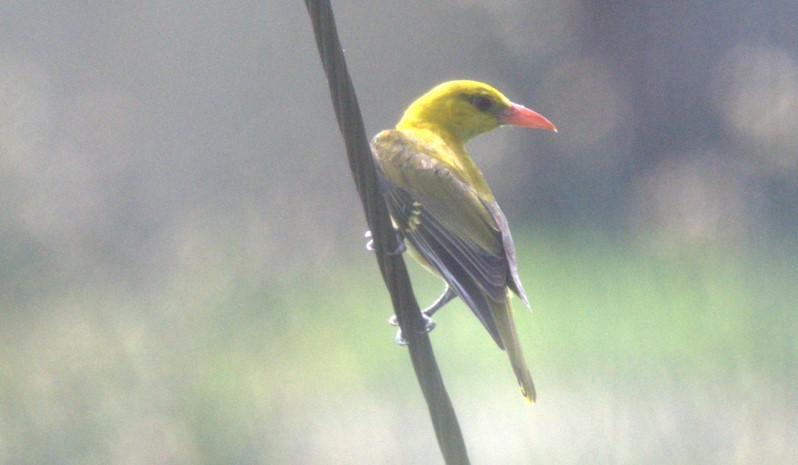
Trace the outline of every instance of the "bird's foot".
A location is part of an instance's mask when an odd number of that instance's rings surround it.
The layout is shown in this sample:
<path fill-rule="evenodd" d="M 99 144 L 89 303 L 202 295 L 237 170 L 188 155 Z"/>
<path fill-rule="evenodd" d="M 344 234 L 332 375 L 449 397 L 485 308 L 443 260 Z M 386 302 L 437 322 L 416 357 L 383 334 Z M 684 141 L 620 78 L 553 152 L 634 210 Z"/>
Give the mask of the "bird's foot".
<path fill-rule="evenodd" d="M 406 247 L 404 243 L 404 239 L 402 235 L 397 231 L 397 246 L 395 250 L 391 252 L 388 252 L 388 255 L 400 255 L 406 251 Z M 372 234 L 369 229 L 364 235 L 368 240 L 366 244 L 366 249 L 370 251 L 375 251 L 374 242 L 372 238 Z"/>
<path fill-rule="evenodd" d="M 370 230 L 367 230 L 364 235 L 364 237 L 368 239 L 368 240 L 365 247 L 369 251 L 375 251 L 374 244 L 374 242 L 372 238 L 372 234 Z"/>
<path fill-rule="evenodd" d="M 430 333 L 436 326 L 435 321 L 423 312 L 421 312 L 422 318 L 424 322 L 424 329 L 418 334 Z M 395 340 L 398 345 L 407 345 L 407 341 L 403 336 L 401 328 L 399 328 L 395 337 Z M 392 315 L 389 319 L 389 324 L 393 326 L 399 326 L 398 321 L 396 315 Z"/>

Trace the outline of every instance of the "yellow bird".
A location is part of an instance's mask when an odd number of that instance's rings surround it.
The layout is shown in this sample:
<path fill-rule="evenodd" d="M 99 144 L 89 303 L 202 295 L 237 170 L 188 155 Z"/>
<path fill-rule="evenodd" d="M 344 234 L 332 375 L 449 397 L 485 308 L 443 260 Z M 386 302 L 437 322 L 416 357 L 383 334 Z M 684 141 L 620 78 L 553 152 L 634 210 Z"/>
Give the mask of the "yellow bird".
<path fill-rule="evenodd" d="M 481 172 L 463 146 L 469 139 L 503 125 L 512 125 L 556 131 L 555 126 L 538 113 L 512 102 L 491 86 L 476 81 L 460 80 L 442 83 L 419 98 L 408 107 L 395 129 L 381 131 L 370 143 L 377 164 L 381 190 L 398 233 L 407 245 L 411 256 L 446 282 L 445 292 L 424 312 L 425 319 L 455 297 L 462 299 L 475 314 L 500 348 L 507 352 L 523 396 L 530 402 L 535 401 L 536 393 L 519 341 L 512 315 L 511 290 L 528 306 L 529 304 L 517 272 L 515 250 L 506 218 L 494 198 Z M 428 319 L 428 330 L 435 325 Z"/>

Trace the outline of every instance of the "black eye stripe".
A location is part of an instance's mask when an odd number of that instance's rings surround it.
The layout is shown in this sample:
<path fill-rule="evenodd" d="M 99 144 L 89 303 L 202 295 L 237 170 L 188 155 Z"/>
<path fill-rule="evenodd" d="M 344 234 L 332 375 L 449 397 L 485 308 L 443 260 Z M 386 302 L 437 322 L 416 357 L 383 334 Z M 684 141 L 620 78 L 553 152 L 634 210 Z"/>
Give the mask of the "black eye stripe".
<path fill-rule="evenodd" d="M 476 109 L 483 112 L 489 110 L 493 105 L 493 101 L 489 97 L 482 95 L 476 95 L 474 96 L 469 96 L 468 100 Z"/>

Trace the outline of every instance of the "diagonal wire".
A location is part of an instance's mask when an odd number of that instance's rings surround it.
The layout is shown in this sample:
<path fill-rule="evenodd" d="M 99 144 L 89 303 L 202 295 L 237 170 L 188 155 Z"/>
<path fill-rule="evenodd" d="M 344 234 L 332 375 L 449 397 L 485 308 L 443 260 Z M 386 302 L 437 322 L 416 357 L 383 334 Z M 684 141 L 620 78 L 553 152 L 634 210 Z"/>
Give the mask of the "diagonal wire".
<path fill-rule="evenodd" d="M 335 25 L 332 9 L 329 0 L 305 0 L 306 6 L 312 22 L 318 48 L 329 86 L 338 124 L 345 142 L 350 167 L 374 242 L 378 264 L 386 286 L 390 294 L 397 319 L 407 342 L 415 373 L 427 404 L 441 452 L 447 465 L 469 465 L 469 461 L 462 433 L 436 361 L 410 282 L 403 258 L 397 254 L 388 254 L 387 250 L 397 250 L 397 239 L 387 212 L 387 208 L 379 190 L 376 173 L 354 89 L 348 72 Z"/>

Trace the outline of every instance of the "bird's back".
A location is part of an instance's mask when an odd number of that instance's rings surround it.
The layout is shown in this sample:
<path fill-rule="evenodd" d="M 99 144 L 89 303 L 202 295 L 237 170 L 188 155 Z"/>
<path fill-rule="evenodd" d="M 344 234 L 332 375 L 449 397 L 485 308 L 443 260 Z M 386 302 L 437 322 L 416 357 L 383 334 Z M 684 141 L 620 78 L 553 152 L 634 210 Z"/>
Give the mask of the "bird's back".
<path fill-rule="evenodd" d="M 377 135 L 372 142 L 372 149 L 379 168 L 381 187 L 394 222 L 424 266 L 440 276 L 474 312 L 500 347 L 504 346 L 490 310 L 490 302 L 505 302 L 508 298 L 507 292 L 508 286 L 527 302 L 517 273 L 514 248 L 505 217 L 494 200 L 484 198 L 450 166 L 428 153 L 430 146 L 415 139 L 405 131 L 387 130 Z"/>

